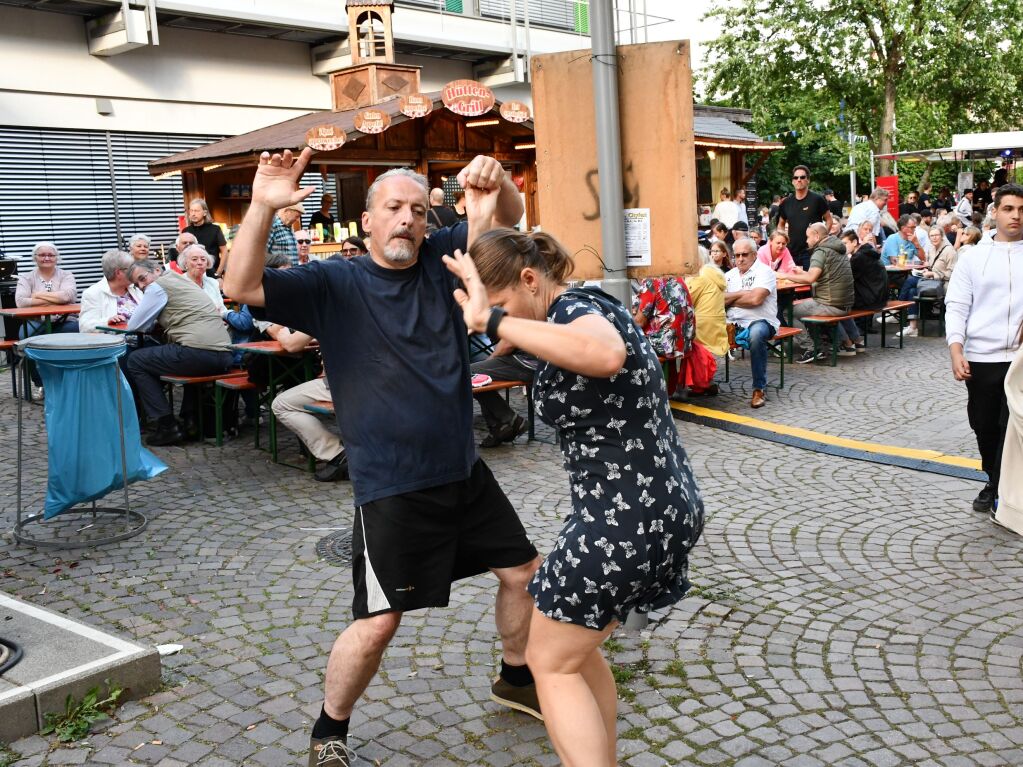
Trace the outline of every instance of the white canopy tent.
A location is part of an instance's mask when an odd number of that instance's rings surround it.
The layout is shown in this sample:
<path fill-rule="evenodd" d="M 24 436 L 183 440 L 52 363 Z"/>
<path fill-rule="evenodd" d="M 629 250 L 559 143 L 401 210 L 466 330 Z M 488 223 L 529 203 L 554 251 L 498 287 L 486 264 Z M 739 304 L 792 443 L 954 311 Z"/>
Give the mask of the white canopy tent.
<path fill-rule="evenodd" d="M 996 161 L 1007 157 L 1006 152 L 1011 152 L 1010 157 L 1018 153 L 1023 154 L 1023 131 L 962 134 L 954 134 L 951 147 L 895 152 L 877 155 L 871 154 L 871 184 L 873 188 L 875 175 L 874 161 L 880 159 L 916 162 L 949 162 Z"/>

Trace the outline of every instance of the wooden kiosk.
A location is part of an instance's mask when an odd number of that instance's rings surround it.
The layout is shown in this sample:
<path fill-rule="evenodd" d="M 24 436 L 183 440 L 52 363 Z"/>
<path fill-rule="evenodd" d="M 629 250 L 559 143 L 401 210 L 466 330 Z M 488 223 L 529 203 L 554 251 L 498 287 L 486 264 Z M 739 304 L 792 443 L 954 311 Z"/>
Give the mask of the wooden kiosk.
<path fill-rule="evenodd" d="M 309 132 L 327 127 L 343 137 L 343 145 L 316 153 L 309 170 L 336 179 L 335 219 L 344 225 L 360 221 L 368 186 L 379 174 L 393 167 L 408 166 L 428 177 L 431 186 L 452 190 L 455 175 L 478 154 L 492 155 L 503 164 L 524 196 L 527 226 L 537 224 L 535 145 L 532 119 L 508 119 L 495 99 L 487 112 L 466 118 L 445 106 L 442 92 L 419 94 L 420 67 L 394 64 L 390 22 L 391 3 L 348 2 L 352 65 L 330 74 L 333 110 L 316 112 L 150 162 L 149 171 L 155 177 L 181 173 L 184 205 L 197 196 L 206 199 L 214 221 L 231 226 L 240 223 L 251 198 L 251 184 L 261 151 L 300 151 L 307 143 Z M 333 249 L 327 246 L 314 246 L 314 250 Z"/>

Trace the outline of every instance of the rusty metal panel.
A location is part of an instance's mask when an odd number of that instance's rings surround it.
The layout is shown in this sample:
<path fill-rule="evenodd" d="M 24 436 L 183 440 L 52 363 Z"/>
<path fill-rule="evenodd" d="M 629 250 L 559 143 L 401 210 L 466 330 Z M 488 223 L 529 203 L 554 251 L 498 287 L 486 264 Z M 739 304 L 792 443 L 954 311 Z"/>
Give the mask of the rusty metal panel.
<path fill-rule="evenodd" d="M 651 214 L 652 265 L 628 270 L 631 277 L 680 273 L 683 262 L 696 257 L 697 215 L 696 174 L 693 126 L 692 75 L 688 40 L 623 46 L 618 46 L 619 90 L 625 208 L 650 208 Z M 540 222 L 544 230 L 559 238 L 576 260 L 575 279 L 598 279 L 602 277 L 598 184 L 591 56 L 587 50 L 533 56 L 532 73 Z"/>

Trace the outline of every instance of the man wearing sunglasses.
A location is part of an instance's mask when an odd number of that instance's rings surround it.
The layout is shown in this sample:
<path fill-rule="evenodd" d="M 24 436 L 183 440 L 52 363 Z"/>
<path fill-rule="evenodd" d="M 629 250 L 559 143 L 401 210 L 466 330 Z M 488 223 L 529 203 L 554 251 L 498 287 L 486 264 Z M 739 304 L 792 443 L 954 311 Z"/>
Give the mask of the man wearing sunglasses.
<path fill-rule="evenodd" d="M 298 230 L 295 234 L 295 238 L 298 256 L 299 265 L 308 263 L 310 256 L 310 249 L 312 241 L 312 233 L 308 230 Z"/>
<path fill-rule="evenodd" d="M 796 264 L 805 269 L 809 269 L 810 255 L 806 239 L 806 229 L 814 223 L 824 222 L 829 232 L 832 225 L 832 214 L 824 197 L 809 190 L 810 171 L 804 164 L 794 167 L 792 176 L 793 192 L 780 204 L 778 226 L 786 228 L 789 238 L 789 249 Z"/>

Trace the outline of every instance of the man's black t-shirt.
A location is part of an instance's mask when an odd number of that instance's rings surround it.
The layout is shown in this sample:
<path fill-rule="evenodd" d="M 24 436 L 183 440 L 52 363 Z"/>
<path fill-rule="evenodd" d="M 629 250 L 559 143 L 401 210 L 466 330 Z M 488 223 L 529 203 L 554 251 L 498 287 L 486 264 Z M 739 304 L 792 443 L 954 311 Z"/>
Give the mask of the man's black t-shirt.
<path fill-rule="evenodd" d="M 309 227 L 310 230 L 315 230 L 316 224 L 318 223 L 323 225 L 323 242 L 333 242 L 333 227 L 336 219 L 331 215 L 322 213 L 321 211 L 316 211 L 311 215 Z"/>
<path fill-rule="evenodd" d="M 428 223 L 438 228 L 452 226 L 458 222 L 459 218 L 456 212 L 451 208 L 445 205 L 433 206 L 429 209 L 427 216 Z"/>
<path fill-rule="evenodd" d="M 806 229 L 813 223 L 823 222 L 828 211 L 827 202 L 823 196 L 811 191 L 801 200 L 796 199 L 794 195 L 790 195 L 783 200 L 779 209 L 779 219 L 783 219 L 787 222 L 788 228 L 789 243 L 788 247 L 795 261 L 806 268 L 809 262 L 809 253 L 806 242 Z"/>
<path fill-rule="evenodd" d="M 978 188 L 974 191 L 973 206 L 975 211 L 986 214 L 987 209 L 993 199 L 991 189 L 986 189 Z"/>
<path fill-rule="evenodd" d="M 466 479 L 478 457 L 472 431 L 472 402 L 467 334 L 462 312 L 453 299 L 454 279 L 441 260 L 441 255 L 467 249 L 468 224 L 438 230 L 422 244 L 416 264 L 406 269 L 385 269 L 366 256 L 337 261 L 315 261 L 293 269 L 264 271 L 263 285 L 268 319 L 312 335 L 320 344 L 340 430 L 348 455 L 356 505 L 395 495 Z"/>
<path fill-rule="evenodd" d="M 195 235 L 198 244 L 202 245 L 215 261 L 212 270 L 207 270 L 207 274 L 213 275 L 219 267 L 220 259 L 220 247 L 226 245 L 226 240 L 220 227 L 216 223 L 209 222 L 198 225 L 189 225 L 183 231 Z"/>
<path fill-rule="evenodd" d="M 919 209 L 917 205 L 913 203 L 905 202 L 899 205 L 899 216 L 906 215 L 917 213 L 919 213 Z"/>
<path fill-rule="evenodd" d="M 827 207 L 834 217 L 839 218 L 843 216 L 843 205 L 841 201 L 837 199 L 833 200 L 827 202 Z"/>

